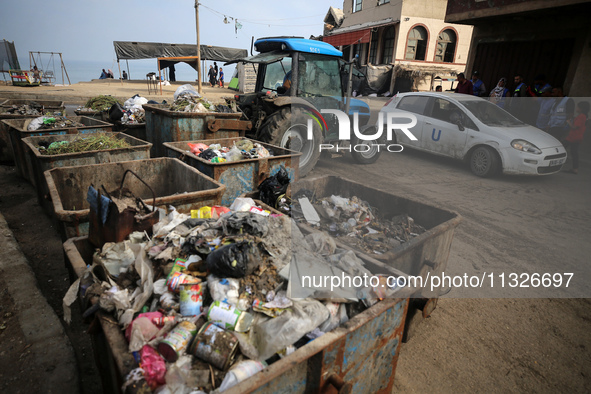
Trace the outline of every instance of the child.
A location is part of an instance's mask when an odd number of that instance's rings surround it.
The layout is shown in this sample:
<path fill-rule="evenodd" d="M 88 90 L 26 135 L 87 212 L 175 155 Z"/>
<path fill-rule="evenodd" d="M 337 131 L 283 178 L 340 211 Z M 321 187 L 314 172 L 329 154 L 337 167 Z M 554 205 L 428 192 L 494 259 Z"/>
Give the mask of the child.
<path fill-rule="evenodd" d="M 219 85 L 222 89 L 224 86 L 224 74 L 221 67 L 219 69 Z"/>
<path fill-rule="evenodd" d="M 582 101 L 577 104 L 576 109 L 576 118 L 567 120 L 567 123 L 570 129 L 569 133 L 565 139 L 565 146 L 570 147 L 570 151 L 572 158 L 572 170 L 568 172 L 575 174 L 578 174 L 579 160 L 579 146 L 583 139 L 586 127 L 586 123 L 590 107 L 589 101 Z"/>

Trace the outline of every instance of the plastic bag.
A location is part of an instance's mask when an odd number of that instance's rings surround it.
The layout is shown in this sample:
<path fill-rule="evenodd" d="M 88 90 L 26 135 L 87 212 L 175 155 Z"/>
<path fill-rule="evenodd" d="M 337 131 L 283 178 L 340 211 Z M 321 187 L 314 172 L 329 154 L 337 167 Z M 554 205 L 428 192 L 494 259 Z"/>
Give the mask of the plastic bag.
<path fill-rule="evenodd" d="M 160 330 L 152 321 L 150 317 L 142 316 L 135 319 L 128 327 L 125 333 L 130 332 L 128 339 L 129 341 L 129 351 L 132 352 L 138 351 L 158 334 Z M 152 312 L 152 314 L 158 314 L 162 317 L 162 314 L 158 312 Z M 128 330 L 130 326 L 132 330 Z"/>
<path fill-rule="evenodd" d="M 253 148 L 256 154 L 259 158 L 265 158 L 270 156 L 270 154 L 268 150 L 264 147 L 261 145 L 257 143 L 255 143 Z"/>
<path fill-rule="evenodd" d="M 254 331 L 255 341 L 259 354 L 259 360 L 265 360 L 269 358 L 279 351 L 292 344 L 327 320 L 330 314 L 328 310 L 321 302 L 311 299 L 304 300 L 295 302 L 292 308 L 279 316 L 255 325 L 250 329 Z"/>
<path fill-rule="evenodd" d="M 254 148 L 253 142 L 247 139 L 243 139 L 236 142 L 235 145 L 239 150 L 250 151 Z"/>
<path fill-rule="evenodd" d="M 122 120 L 125 109 L 118 103 L 114 103 L 108 111 L 109 120 L 112 122 L 117 122 Z"/>
<path fill-rule="evenodd" d="M 228 215 L 224 215 L 221 219 L 221 223 L 223 228 L 224 234 L 229 235 L 234 235 L 246 233 L 258 237 L 264 237 L 269 233 L 268 224 L 268 220 L 266 216 L 259 215 L 248 212 L 234 212 Z"/>
<path fill-rule="evenodd" d="M 144 371 L 144 378 L 152 390 L 156 389 L 159 386 L 165 384 L 166 365 L 165 361 L 155 349 L 148 345 L 144 345 L 140 351 L 141 363 L 142 368 Z"/>
<path fill-rule="evenodd" d="M 44 123 L 45 119 L 49 119 L 48 117 L 42 116 L 43 117 L 39 117 L 32 120 L 31 121 L 27 127 L 27 130 L 30 131 L 34 131 L 39 129 Z"/>
<path fill-rule="evenodd" d="M 216 153 L 214 151 L 210 149 L 207 149 L 198 154 L 198 157 L 209 161 L 215 157 L 217 157 Z"/>
<path fill-rule="evenodd" d="M 209 148 L 206 144 L 200 143 L 195 144 L 189 143 L 187 143 L 190 149 L 191 153 L 198 155 Z"/>
<path fill-rule="evenodd" d="M 285 194 L 289 185 L 290 181 L 289 175 L 283 166 L 282 166 L 279 172 L 272 176 L 266 179 L 261 183 L 259 187 L 260 195 L 260 200 L 271 207 L 275 207 L 279 197 Z"/>
<path fill-rule="evenodd" d="M 235 307 L 238 307 L 238 303 L 239 293 L 240 284 L 238 279 L 230 278 L 219 278 L 214 275 L 209 275 L 207 278 L 208 287 L 212 298 L 215 301 L 220 301 L 225 302 Z"/>
<path fill-rule="evenodd" d="M 250 211 L 251 207 L 256 205 L 255 201 L 251 198 L 245 197 L 240 197 L 235 199 L 233 203 L 231 204 L 230 209 L 232 211 L 237 211 L 246 212 Z"/>
<path fill-rule="evenodd" d="M 128 99 L 124 102 L 124 106 L 126 109 L 137 108 L 142 108 L 143 105 L 148 103 L 149 102 L 147 99 L 136 94 L 132 97 Z"/>
<path fill-rule="evenodd" d="M 246 275 L 247 266 L 252 247 L 250 243 L 246 241 L 239 242 L 224 246 L 210 253 L 206 259 L 206 264 L 209 271 L 218 277 L 241 278 Z"/>
<path fill-rule="evenodd" d="M 232 162 L 241 160 L 243 157 L 241 151 L 235 146 L 233 146 L 228 153 L 226 153 L 225 157 L 227 161 L 228 162 Z"/>
<path fill-rule="evenodd" d="M 182 85 L 178 88 L 176 90 L 173 97 L 175 101 L 181 94 L 186 93 L 197 97 L 201 97 L 201 96 L 193 86 L 189 84 L 184 84 L 186 85 Z"/>
<path fill-rule="evenodd" d="M 336 248 L 336 244 L 334 238 L 323 232 L 316 232 L 310 234 L 305 237 L 305 239 L 308 243 L 313 251 L 318 253 L 321 255 L 326 256 L 334 254 Z"/>

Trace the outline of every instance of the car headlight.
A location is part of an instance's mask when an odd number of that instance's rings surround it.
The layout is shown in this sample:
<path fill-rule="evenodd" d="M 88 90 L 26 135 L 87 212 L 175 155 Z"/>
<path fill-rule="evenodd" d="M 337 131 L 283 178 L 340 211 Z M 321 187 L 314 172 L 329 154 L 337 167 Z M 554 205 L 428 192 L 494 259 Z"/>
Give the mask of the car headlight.
<path fill-rule="evenodd" d="M 540 149 L 533 144 L 525 140 L 521 140 L 517 139 L 519 140 L 514 140 L 511 142 L 511 146 L 515 149 L 525 152 L 536 154 L 541 154 L 542 152 Z"/>

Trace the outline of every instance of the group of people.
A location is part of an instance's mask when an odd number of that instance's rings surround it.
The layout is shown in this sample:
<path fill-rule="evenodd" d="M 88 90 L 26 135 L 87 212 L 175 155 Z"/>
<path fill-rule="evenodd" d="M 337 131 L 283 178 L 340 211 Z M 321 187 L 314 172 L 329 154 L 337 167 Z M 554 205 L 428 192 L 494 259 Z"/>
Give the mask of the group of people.
<path fill-rule="evenodd" d="M 517 73 L 514 77 L 514 84 L 515 88 L 512 93 L 507 86 L 507 78 L 501 78 L 494 89 L 489 93 L 490 101 L 507 110 L 523 122 L 534 126 L 545 131 L 562 142 L 565 147 L 570 150 L 570 155 L 572 159 L 572 168 L 569 172 L 578 175 L 579 163 L 579 145 L 582 143 L 589 115 L 590 105 L 588 101 L 579 101 L 576 106 L 574 100 L 564 94 L 562 87 L 556 86 L 552 87 L 546 80 L 544 75 L 540 74 L 535 77 L 532 85 L 527 85 L 524 80 L 523 74 Z M 472 75 L 472 80 L 467 80 L 463 73 L 457 74 L 458 84 L 454 92 L 486 97 L 486 89 L 479 77 L 479 73 L 475 71 Z"/>
<path fill-rule="evenodd" d="M 218 70 L 217 62 L 214 62 L 213 67 L 211 64 L 208 73 L 209 82 L 211 87 L 219 87 L 223 88 L 224 86 L 224 75 L 223 70 L 220 66 Z"/>
<path fill-rule="evenodd" d="M 102 69 L 102 72 L 99 78 L 100 79 L 113 79 L 114 77 L 114 75 L 111 69 L 108 69 L 108 71 L 105 71 L 105 69 Z"/>

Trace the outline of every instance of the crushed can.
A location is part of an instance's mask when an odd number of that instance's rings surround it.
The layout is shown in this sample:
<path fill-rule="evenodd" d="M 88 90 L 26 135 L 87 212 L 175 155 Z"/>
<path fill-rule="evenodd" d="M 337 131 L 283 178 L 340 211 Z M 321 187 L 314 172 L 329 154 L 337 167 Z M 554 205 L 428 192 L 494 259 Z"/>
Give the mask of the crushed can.
<path fill-rule="evenodd" d="M 253 315 L 247 312 L 241 310 L 229 304 L 222 301 L 214 301 L 209 308 L 207 315 L 208 320 L 222 328 L 239 332 L 248 332 L 253 322 Z"/>
<path fill-rule="evenodd" d="M 207 323 L 201 329 L 190 346 L 188 352 L 201 360 L 206 362 L 223 371 L 225 371 L 229 368 L 233 361 L 239 345 L 238 340 L 233 334 L 219 327 L 212 323 Z"/>

